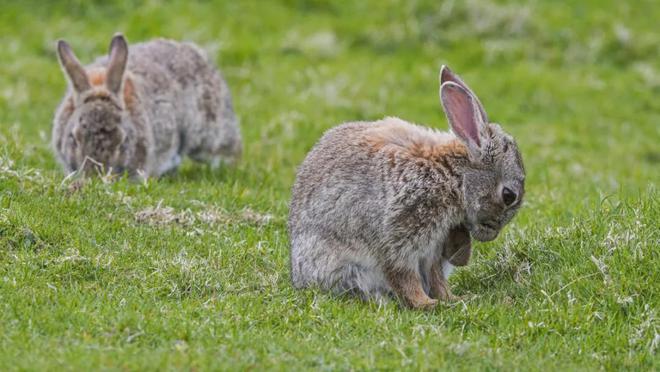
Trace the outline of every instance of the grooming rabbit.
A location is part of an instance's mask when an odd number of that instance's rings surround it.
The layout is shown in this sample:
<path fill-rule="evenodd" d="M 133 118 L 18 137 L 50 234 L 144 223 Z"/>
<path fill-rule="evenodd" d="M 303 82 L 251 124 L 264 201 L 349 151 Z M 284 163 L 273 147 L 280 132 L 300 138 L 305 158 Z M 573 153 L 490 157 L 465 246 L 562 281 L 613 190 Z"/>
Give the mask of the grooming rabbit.
<path fill-rule="evenodd" d="M 209 162 L 215 166 L 221 161 L 231 162 L 240 156 L 242 146 L 240 134 L 227 85 L 219 73 L 196 45 L 160 39 L 134 45 L 129 48 L 124 37 L 118 33 L 111 41 L 109 56 L 100 58 L 93 64 L 83 67 L 65 41 L 58 41 L 57 52 L 61 66 L 69 82 L 69 89 L 54 117 L 53 144 L 57 157 L 67 172 L 82 170 L 88 174 L 97 171 L 120 173 L 125 171 L 131 176 L 157 176 L 177 168 L 185 154 L 195 160 Z"/>
<path fill-rule="evenodd" d="M 291 277 L 295 288 L 314 286 L 340 293 L 351 292 L 366 298 L 381 298 L 394 294 L 411 308 L 431 308 L 440 300 L 454 299 L 446 280 L 454 266 L 467 264 L 471 252 L 470 237 L 483 241 L 492 241 L 517 212 L 523 199 L 525 175 L 521 156 L 515 141 L 496 124 L 489 122 L 484 109 L 476 96 L 459 77 L 443 66 L 440 75 L 440 98 L 453 133 L 441 132 L 412 124 L 396 118 L 388 118 L 375 122 L 354 122 L 341 125 L 326 132 L 300 166 L 292 193 L 289 220 Z"/>

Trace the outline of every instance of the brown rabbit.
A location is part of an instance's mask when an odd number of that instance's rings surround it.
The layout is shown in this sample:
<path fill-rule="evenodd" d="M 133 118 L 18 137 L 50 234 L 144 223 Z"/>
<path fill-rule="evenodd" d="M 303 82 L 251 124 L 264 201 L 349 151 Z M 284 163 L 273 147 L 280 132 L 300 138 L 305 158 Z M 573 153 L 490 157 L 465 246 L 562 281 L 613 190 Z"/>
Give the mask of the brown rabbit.
<path fill-rule="evenodd" d="M 101 58 L 86 68 L 81 65 L 66 42 L 61 40 L 56 44 L 59 61 L 70 84 L 67 92 L 55 115 L 53 131 L 53 145 L 57 156 L 67 173 L 82 169 L 86 174 L 98 169 L 120 173 L 125 171 L 132 176 L 158 176 L 176 168 L 185 154 L 198 161 L 207 161 L 216 165 L 222 160 L 230 162 L 237 158 L 241 151 L 241 139 L 228 88 L 218 71 L 210 64 L 201 50 L 192 44 L 159 39 L 129 47 L 124 37 L 118 33 L 111 41 L 109 56 Z"/>
<path fill-rule="evenodd" d="M 313 148 L 299 169 L 292 193 L 289 220 L 291 275 L 295 288 L 315 286 L 336 292 L 352 292 L 367 298 L 395 295 L 411 308 L 431 308 L 440 300 L 453 299 L 446 280 L 454 266 L 467 264 L 471 253 L 470 236 L 483 242 L 495 239 L 499 232 L 515 215 L 522 204 L 525 174 L 521 156 L 515 141 L 496 124 L 489 122 L 483 106 L 467 85 L 447 68 L 443 67 L 440 74 L 440 98 L 453 133 L 438 132 L 394 118 L 387 118 L 380 121 L 346 123 L 328 131 Z"/>

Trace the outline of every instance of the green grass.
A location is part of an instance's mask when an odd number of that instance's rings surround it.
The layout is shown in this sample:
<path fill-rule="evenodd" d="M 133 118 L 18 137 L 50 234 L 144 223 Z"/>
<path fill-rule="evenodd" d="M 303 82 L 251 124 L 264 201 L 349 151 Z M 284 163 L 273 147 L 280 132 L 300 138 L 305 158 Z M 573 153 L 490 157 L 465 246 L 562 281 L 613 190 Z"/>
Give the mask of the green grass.
<path fill-rule="evenodd" d="M 83 369 L 345 369 L 659 370 L 660 317 L 660 194 L 660 34 L 657 30 L 660 9 L 654 1 L 511 2 L 493 1 L 182 1 L 73 1 L 66 3 L 32 1 L 0 2 L 0 368 L 4 370 Z M 438 101 L 437 71 L 445 62 L 462 75 L 479 94 L 491 116 L 519 141 L 528 171 L 526 205 L 495 242 L 476 245 L 474 261 L 451 277 L 454 292 L 473 296 L 468 302 L 442 305 L 428 313 L 403 310 L 394 302 L 380 305 L 291 288 L 288 275 L 287 203 L 297 164 L 325 130 L 344 121 L 395 116 L 442 129 L 447 126 Z M 54 40 L 66 37 L 84 63 L 106 51 L 110 36 L 122 30 L 132 42 L 159 36 L 196 41 L 210 52 L 230 82 L 245 141 L 245 157 L 235 168 L 215 171 L 187 161 L 177 175 L 144 183 L 91 181 L 78 188 L 59 170 L 49 146 L 52 115 L 66 87 L 54 55 Z"/>

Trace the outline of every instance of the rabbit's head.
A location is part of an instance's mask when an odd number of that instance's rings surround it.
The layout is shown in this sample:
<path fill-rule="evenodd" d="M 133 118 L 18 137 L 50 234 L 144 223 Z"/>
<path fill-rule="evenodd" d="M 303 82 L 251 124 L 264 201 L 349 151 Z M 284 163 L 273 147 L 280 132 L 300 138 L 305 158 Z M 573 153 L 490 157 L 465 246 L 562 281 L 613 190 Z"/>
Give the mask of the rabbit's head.
<path fill-rule="evenodd" d="M 441 102 L 453 132 L 466 145 L 469 161 L 463 173 L 463 194 L 466 211 L 466 225 L 472 237 L 480 241 L 489 241 L 495 239 L 503 227 L 514 217 L 521 205 L 524 193 L 525 172 L 520 152 L 514 139 L 503 131 L 499 125 L 489 122 L 485 111 L 478 98 L 462 80 L 444 65 L 440 74 L 440 92 Z"/>
<path fill-rule="evenodd" d="M 73 109 L 67 126 L 70 130 L 69 145 L 70 156 L 77 166 L 83 168 L 84 173 L 90 173 L 98 167 L 102 167 L 106 171 L 111 168 L 116 171 L 120 171 L 122 167 L 121 154 L 122 145 L 126 139 L 126 131 L 123 125 L 125 113 L 123 107 L 124 103 L 122 95 L 123 81 L 128 55 L 128 47 L 125 38 L 121 35 L 116 35 L 111 42 L 107 67 L 99 67 L 87 70 L 81 65 L 68 44 L 62 40 L 58 41 L 57 50 L 60 63 L 73 91 Z"/>

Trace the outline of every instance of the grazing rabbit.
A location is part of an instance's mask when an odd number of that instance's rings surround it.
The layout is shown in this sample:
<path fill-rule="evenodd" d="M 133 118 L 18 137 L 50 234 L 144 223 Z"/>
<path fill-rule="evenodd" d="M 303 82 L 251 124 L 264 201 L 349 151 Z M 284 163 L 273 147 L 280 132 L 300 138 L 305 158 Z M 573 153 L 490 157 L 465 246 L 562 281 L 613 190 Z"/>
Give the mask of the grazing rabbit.
<path fill-rule="evenodd" d="M 54 117 L 53 144 L 57 157 L 67 172 L 82 170 L 88 174 L 97 171 L 120 173 L 125 171 L 131 176 L 156 177 L 177 167 L 185 154 L 195 160 L 209 162 L 215 167 L 221 160 L 231 162 L 240 156 L 242 146 L 240 134 L 227 85 L 219 73 L 196 45 L 160 39 L 134 45 L 129 48 L 125 39 L 120 33 L 112 38 L 108 57 L 102 57 L 86 68 L 81 65 L 67 43 L 61 40 L 57 43 L 57 52 L 61 66 L 70 83 L 68 91 Z"/>
<path fill-rule="evenodd" d="M 394 294 L 411 308 L 431 308 L 440 300 L 454 299 L 446 281 L 454 266 L 467 264 L 471 253 L 470 236 L 480 241 L 492 241 L 519 210 L 523 198 L 525 175 L 521 156 L 515 141 L 496 124 L 489 122 L 483 107 L 476 96 L 458 76 L 444 66 L 440 73 L 440 98 L 453 133 L 440 132 L 390 117 L 376 122 L 354 122 L 341 125 L 328 131 L 313 148 L 299 168 L 293 190 L 288 224 L 291 243 L 290 262 L 293 285 L 297 288 L 314 286 L 340 293 L 351 292 L 366 298 L 380 298 Z"/>

